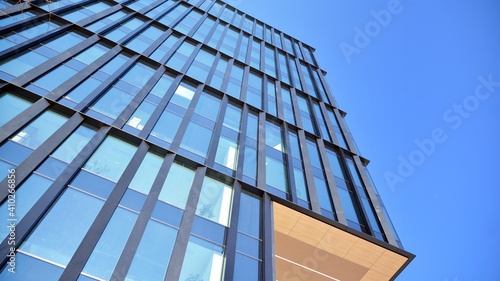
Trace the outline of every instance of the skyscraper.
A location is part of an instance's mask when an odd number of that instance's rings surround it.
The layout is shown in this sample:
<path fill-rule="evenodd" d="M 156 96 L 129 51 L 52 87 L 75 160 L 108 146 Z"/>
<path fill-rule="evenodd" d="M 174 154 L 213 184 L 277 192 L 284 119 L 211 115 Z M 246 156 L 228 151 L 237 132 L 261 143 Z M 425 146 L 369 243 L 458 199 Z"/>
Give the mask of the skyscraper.
<path fill-rule="evenodd" d="M 360 155 L 343 119 L 345 114 L 337 105 L 310 46 L 220 1 L 206 0 L 91 1 L 63 0 L 54 2 L 37 1 L 15 5 L 15 1 L 0 3 L 4 15 L 0 19 L 0 127 L 0 215 L 5 227 L 0 227 L 0 280 L 355 280 L 391 280 L 415 257 L 404 250 L 366 168 L 368 161 Z"/>

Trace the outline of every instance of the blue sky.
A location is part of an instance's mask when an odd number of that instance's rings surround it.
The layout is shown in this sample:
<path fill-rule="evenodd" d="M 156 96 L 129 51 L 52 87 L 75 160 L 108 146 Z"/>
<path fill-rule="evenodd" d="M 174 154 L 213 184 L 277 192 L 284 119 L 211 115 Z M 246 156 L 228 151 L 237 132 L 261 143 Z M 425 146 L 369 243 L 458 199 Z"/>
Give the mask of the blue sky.
<path fill-rule="evenodd" d="M 316 48 L 316 56 L 322 68 L 328 72 L 327 78 L 341 108 L 348 113 L 346 118 L 363 156 L 371 160 L 369 168 L 406 249 L 418 256 L 396 280 L 480 281 L 498 280 L 500 241 L 497 237 L 500 230 L 500 166 L 497 162 L 500 154 L 500 2 L 483 0 L 475 1 L 387 0 L 367 1 L 311 0 L 307 1 L 291 0 L 225 0 L 231 4 Z"/>

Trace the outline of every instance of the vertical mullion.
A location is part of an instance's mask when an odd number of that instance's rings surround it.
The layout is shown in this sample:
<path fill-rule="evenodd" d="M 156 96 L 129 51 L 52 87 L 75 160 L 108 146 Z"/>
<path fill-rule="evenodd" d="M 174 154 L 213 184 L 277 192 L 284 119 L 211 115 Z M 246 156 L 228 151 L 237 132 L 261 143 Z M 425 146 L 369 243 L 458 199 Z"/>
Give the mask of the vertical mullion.
<path fill-rule="evenodd" d="M 189 194 L 185 210 L 181 222 L 180 226 L 172 252 L 171 256 L 176 258 L 170 260 L 164 281 L 175 280 L 179 280 L 184 258 L 189 241 L 191 231 L 195 216 L 197 206 L 205 174 L 207 170 L 207 167 L 199 167 L 196 171 L 192 186 Z"/>
<path fill-rule="evenodd" d="M 45 213 L 65 189 L 67 185 L 78 171 L 83 163 L 85 163 L 105 138 L 111 128 L 107 126 L 103 126 L 87 144 L 54 182 L 26 214 L 16 227 L 16 244 L 20 245 L 25 240 L 29 233 L 42 218 Z M 8 254 L 10 250 L 10 246 L 8 244 L 8 238 L 6 238 L 0 246 L 0 264 L 5 264 L 8 259 Z"/>
<path fill-rule="evenodd" d="M 124 247 L 124 251 L 122 252 L 111 276 L 111 280 L 124 280 L 134 257 L 152 213 L 165 180 L 173 163 L 175 155 L 171 154 L 165 157 L 163 162 L 154 181 L 150 191 L 139 214 L 128 239 Z"/>
<path fill-rule="evenodd" d="M 61 275 L 60 280 L 76 280 L 80 274 L 98 242 L 106 227 L 114 213 L 122 197 L 125 193 L 129 185 L 147 153 L 149 147 L 145 142 L 141 142 L 140 146 L 129 163 L 96 217 L 68 264 Z"/>

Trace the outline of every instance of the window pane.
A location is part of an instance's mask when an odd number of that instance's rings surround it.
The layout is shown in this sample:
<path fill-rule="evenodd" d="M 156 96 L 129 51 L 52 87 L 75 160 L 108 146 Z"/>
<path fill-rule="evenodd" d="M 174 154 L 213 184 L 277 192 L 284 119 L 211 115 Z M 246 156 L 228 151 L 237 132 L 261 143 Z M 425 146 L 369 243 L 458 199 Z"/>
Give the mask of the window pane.
<path fill-rule="evenodd" d="M 273 157 L 266 156 L 266 184 L 282 191 L 287 192 L 287 184 L 285 167 L 283 162 L 273 158 Z"/>
<path fill-rule="evenodd" d="M 236 170 L 237 162 L 238 150 L 238 146 L 235 141 L 225 137 L 221 135 L 219 142 L 215 159 L 215 162 L 233 170 Z"/>
<path fill-rule="evenodd" d="M 232 197 L 232 188 L 218 181 L 212 179 L 208 177 L 205 177 L 201 191 L 196 212 L 197 215 L 204 217 L 215 222 L 217 222 L 227 227 L 229 223 L 229 219 Z"/>
<path fill-rule="evenodd" d="M 85 126 L 81 126 L 73 133 L 72 133 L 70 137 L 64 141 L 62 145 L 58 147 L 54 153 L 53 152 L 51 156 L 63 161 L 67 163 L 71 162 L 85 146 L 95 134 L 97 132 L 93 129 Z"/>
<path fill-rule="evenodd" d="M 152 136 L 156 137 L 171 143 L 177 131 L 182 120 L 182 117 L 173 113 L 169 111 L 164 111 L 157 122 L 151 133 Z"/>
<path fill-rule="evenodd" d="M 102 235 L 82 271 L 93 276 L 108 280 L 110 278 L 115 266 L 131 232 L 138 215 L 135 213 L 120 207 L 118 207 L 111 218 Z"/>
<path fill-rule="evenodd" d="M 261 280 L 260 275 L 261 270 L 260 267 L 260 263 L 258 260 L 254 259 L 242 254 L 236 253 L 235 262 L 235 267 L 233 280 L 244 281 L 257 281 Z"/>
<path fill-rule="evenodd" d="M 169 262 L 177 234 L 177 230 L 173 228 L 152 220 L 150 220 L 146 228 L 127 274 L 125 280 L 135 281 L 150 280 L 163 280 L 165 276 L 167 267 Z"/>
<path fill-rule="evenodd" d="M 145 124 L 146 124 L 150 117 L 156 107 L 156 106 L 151 103 L 145 101 L 141 103 L 141 104 L 130 118 L 127 123 L 127 125 L 135 128 L 139 130 L 142 130 Z"/>
<path fill-rule="evenodd" d="M 181 148 L 182 148 L 199 155 L 203 157 L 207 157 L 206 156 L 212 135 L 212 130 L 206 128 L 196 123 L 190 123 L 187 128 L 181 143 Z"/>
<path fill-rule="evenodd" d="M 188 107 L 194 95 L 195 89 L 195 88 L 185 83 L 181 83 L 176 90 L 170 101 L 172 103 L 174 103 L 184 108 Z"/>
<path fill-rule="evenodd" d="M 198 102 L 195 109 L 195 113 L 196 113 L 209 119 L 213 121 L 215 121 L 217 118 L 218 113 L 220 105 L 220 100 L 217 98 L 213 96 L 206 93 L 202 93 Z"/>
<path fill-rule="evenodd" d="M 223 248 L 199 238 L 191 235 L 186 251 L 186 255 L 185 255 L 179 280 L 221 280 L 222 276 L 223 260 Z"/>
<path fill-rule="evenodd" d="M 184 209 L 186 204 L 189 193 L 194 177 L 194 171 L 178 164 L 177 163 L 173 163 L 170 169 L 159 196 L 158 200 L 160 200 L 175 206 L 179 208 Z"/>
<path fill-rule="evenodd" d="M 150 152 L 148 152 L 145 157 L 130 184 L 129 183 L 129 188 L 140 192 L 147 195 L 152 186 L 154 181 L 163 161 L 163 158 Z"/>
<path fill-rule="evenodd" d="M 137 147 L 120 140 L 114 137 L 107 137 L 86 163 L 83 168 L 87 170 L 111 180 L 117 182 L 136 151 Z"/>
<path fill-rule="evenodd" d="M 223 125 L 226 127 L 238 132 L 240 131 L 241 119 L 241 110 L 238 108 L 232 105 L 228 105 L 228 106 L 225 113 Z"/>
<path fill-rule="evenodd" d="M 43 194 L 49 187 L 52 183 L 54 182 L 44 177 L 40 176 L 36 174 L 32 174 L 19 186 L 15 193 L 16 197 L 15 213 L 17 221 L 20 221 Z M 9 213 L 8 208 L 8 204 L 5 200 L 0 207 L 0 216 L 3 218 L 7 218 Z M 0 239 L 5 238 L 9 232 L 9 229 L 6 227 L 0 227 Z"/>
<path fill-rule="evenodd" d="M 241 195 L 240 202 L 240 206 L 238 222 L 238 231 L 245 233 L 254 237 L 259 238 L 260 236 L 260 222 L 261 206 L 260 199 L 254 195 L 245 191 L 243 191 Z"/>
<path fill-rule="evenodd" d="M 28 101 L 9 93 L 5 93 L 0 96 L 0 112 L 3 112 L 0 115 L 0 127 L 12 119 L 20 113 L 29 107 L 32 103 Z"/>
<path fill-rule="evenodd" d="M 66 266 L 76 250 L 90 226 L 96 217 L 104 202 L 97 198 L 78 191 L 72 188 L 68 188 L 26 240 L 19 249 L 34 255 L 62 265 Z"/>
<path fill-rule="evenodd" d="M 61 115 L 51 111 L 46 111 L 41 115 L 18 132 L 11 140 L 29 147 L 33 149 L 37 148 L 45 141 L 60 127 L 66 122 L 67 118 Z"/>

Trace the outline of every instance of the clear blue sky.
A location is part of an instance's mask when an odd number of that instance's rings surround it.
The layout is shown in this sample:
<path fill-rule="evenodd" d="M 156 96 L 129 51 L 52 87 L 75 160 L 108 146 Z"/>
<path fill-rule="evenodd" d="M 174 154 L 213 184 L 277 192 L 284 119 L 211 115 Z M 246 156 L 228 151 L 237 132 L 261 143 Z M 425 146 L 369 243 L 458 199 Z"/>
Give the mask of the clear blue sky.
<path fill-rule="evenodd" d="M 399 1 L 379 0 L 373 1 L 307 0 L 225 0 L 238 8 L 315 47 L 320 66 L 328 72 L 327 78 L 341 108 L 348 113 L 347 120 L 363 156 L 371 160 L 370 170 L 406 249 L 418 256 L 397 280 L 477 281 L 499 280 L 500 215 L 500 123 L 500 1 L 460 1 L 403 0 Z M 358 34 L 357 29 L 364 31 L 366 38 Z M 377 16 L 381 23 L 373 22 Z"/>

